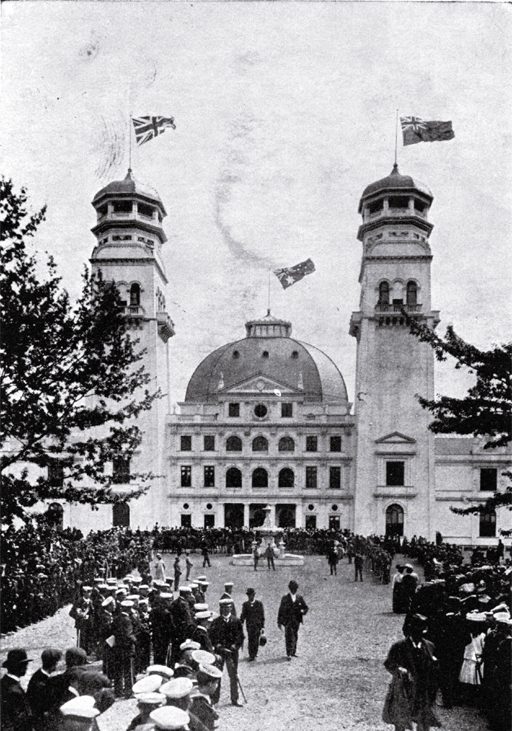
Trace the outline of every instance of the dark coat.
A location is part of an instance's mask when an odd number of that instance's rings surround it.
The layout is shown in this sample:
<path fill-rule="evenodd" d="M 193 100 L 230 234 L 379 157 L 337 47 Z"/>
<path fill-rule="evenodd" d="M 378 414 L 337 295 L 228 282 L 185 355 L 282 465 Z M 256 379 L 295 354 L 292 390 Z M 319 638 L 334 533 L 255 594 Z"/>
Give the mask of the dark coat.
<path fill-rule="evenodd" d="M 249 601 L 244 602 L 242 606 L 242 611 L 240 616 L 240 620 L 243 624 L 245 620 L 247 631 L 250 632 L 258 632 L 265 627 L 265 619 L 264 608 L 262 602 L 256 599 L 253 603 Z"/>
<path fill-rule="evenodd" d="M 27 699 L 36 722 L 41 722 L 45 714 L 52 708 L 51 685 L 51 678 L 39 668 L 31 677 L 27 689 Z"/>
<path fill-rule="evenodd" d="M 170 610 L 173 626 L 173 640 L 179 644 L 180 644 L 188 638 L 195 627 L 189 602 L 187 600 L 180 596 L 171 603 Z"/>
<path fill-rule="evenodd" d="M 0 680 L 1 698 L 1 718 L 3 731 L 34 731 L 33 719 L 29 704 L 24 690 L 19 682 L 13 678 L 4 675 Z"/>
<path fill-rule="evenodd" d="M 135 651 L 135 647 L 136 639 L 133 624 L 131 618 L 126 614 L 122 612 L 113 619 L 112 632 L 115 638 L 115 643 L 114 647 L 116 654 L 120 653 L 132 655 Z"/>
<path fill-rule="evenodd" d="M 210 631 L 210 637 L 216 652 L 222 651 L 222 649 L 225 649 L 238 651 L 243 643 L 244 638 L 242 624 L 239 619 L 231 615 L 227 622 L 222 615 L 213 620 Z"/>
<path fill-rule="evenodd" d="M 200 649 L 214 654 L 214 649 L 208 632 L 205 627 L 197 626 L 193 631 L 190 637 L 191 640 L 197 642 L 201 645 Z"/>
<path fill-rule="evenodd" d="M 303 617 L 308 611 L 308 607 L 304 599 L 301 595 L 297 594 L 295 601 L 293 601 L 290 594 L 287 594 L 282 597 L 278 613 L 278 618 L 277 623 L 282 626 L 293 625 L 299 626 L 303 621 Z"/>

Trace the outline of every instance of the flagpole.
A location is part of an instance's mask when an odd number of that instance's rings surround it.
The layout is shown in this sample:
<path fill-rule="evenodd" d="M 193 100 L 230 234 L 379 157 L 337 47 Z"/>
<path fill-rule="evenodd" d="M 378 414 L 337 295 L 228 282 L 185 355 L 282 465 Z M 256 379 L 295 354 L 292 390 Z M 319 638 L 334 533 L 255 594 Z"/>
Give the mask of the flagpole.
<path fill-rule="evenodd" d="M 268 303 L 267 314 L 270 315 L 270 310 L 271 312 L 270 305 L 270 297 L 271 277 L 271 271 L 269 268 L 268 273 Z"/>
<path fill-rule="evenodd" d="M 398 137 L 398 107 L 396 110 L 395 135 L 395 158 L 394 163 L 396 167 L 397 165 L 397 149 L 398 143 L 397 145 Z"/>
<path fill-rule="evenodd" d="M 131 171 L 132 167 L 132 113 L 130 110 L 129 117 L 129 121 L 128 119 L 129 125 L 129 168 Z"/>

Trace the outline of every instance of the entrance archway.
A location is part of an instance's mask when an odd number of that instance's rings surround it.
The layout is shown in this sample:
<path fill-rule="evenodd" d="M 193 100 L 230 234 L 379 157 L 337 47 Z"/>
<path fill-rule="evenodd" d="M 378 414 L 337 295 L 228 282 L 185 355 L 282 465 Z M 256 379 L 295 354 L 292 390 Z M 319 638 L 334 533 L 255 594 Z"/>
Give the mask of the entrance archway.
<path fill-rule="evenodd" d="M 122 502 L 113 504 L 113 527 L 130 527 L 130 508 L 128 504 Z"/>
<path fill-rule="evenodd" d="M 404 535 L 404 510 L 399 504 L 391 504 L 386 510 L 386 536 L 394 537 L 396 536 L 400 537 Z"/>

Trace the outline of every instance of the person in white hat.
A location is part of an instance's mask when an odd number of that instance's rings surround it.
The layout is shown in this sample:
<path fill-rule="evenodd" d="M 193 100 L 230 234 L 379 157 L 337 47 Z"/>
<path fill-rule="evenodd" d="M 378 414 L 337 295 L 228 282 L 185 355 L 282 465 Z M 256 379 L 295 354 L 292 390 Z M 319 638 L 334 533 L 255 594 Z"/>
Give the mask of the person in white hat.
<path fill-rule="evenodd" d="M 182 729 L 187 729 L 190 718 L 189 714 L 187 712 L 175 707 L 170 706 L 166 706 L 151 712 L 150 718 L 155 724 L 155 728 L 164 731 L 178 731 Z"/>
<path fill-rule="evenodd" d="M 212 618 L 212 612 L 207 609 L 196 612 L 195 617 L 196 625 L 197 625 L 192 633 L 191 639 L 199 643 L 201 649 L 214 654 L 214 649 L 209 634 L 210 619 Z"/>
<path fill-rule="evenodd" d="M 160 687 L 159 692 L 165 697 L 167 705 L 179 708 L 186 711 L 190 705 L 190 695 L 193 689 L 194 685 L 190 678 L 180 677 L 182 678 L 175 678 Z"/>
<path fill-rule="evenodd" d="M 207 731 L 214 731 L 219 717 L 212 704 L 212 696 L 216 693 L 223 672 L 213 665 L 200 665 L 196 678 L 197 683 L 197 687 L 193 692 L 191 696 L 191 701 L 189 712 L 193 726 L 198 728 L 207 729 Z"/>
<path fill-rule="evenodd" d="M 144 692 L 135 694 L 139 713 L 133 719 L 125 731 L 146 731 L 152 727 L 153 723 L 150 717 L 151 712 L 162 706 L 165 702 L 164 696 L 157 692 Z"/>
<path fill-rule="evenodd" d="M 62 731 L 88 731 L 92 729 L 95 724 L 94 719 L 101 713 L 94 705 L 95 701 L 92 696 L 83 695 L 72 699 L 64 704 L 60 707 L 61 723 L 61 727 Z"/>

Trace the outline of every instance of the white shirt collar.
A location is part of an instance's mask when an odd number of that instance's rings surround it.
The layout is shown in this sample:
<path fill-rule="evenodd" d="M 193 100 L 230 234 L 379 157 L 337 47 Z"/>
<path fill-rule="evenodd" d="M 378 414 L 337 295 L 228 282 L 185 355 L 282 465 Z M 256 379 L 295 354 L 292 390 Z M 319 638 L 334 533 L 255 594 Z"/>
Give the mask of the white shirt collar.
<path fill-rule="evenodd" d="M 289 594 L 293 602 L 295 602 L 297 597 L 297 594 L 292 594 L 290 591 Z"/>
<path fill-rule="evenodd" d="M 7 673 L 6 676 L 16 680 L 18 682 L 22 681 L 21 680 L 21 678 L 17 676 L 12 673 Z"/>

